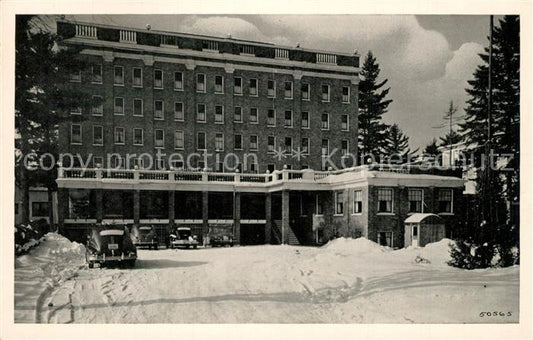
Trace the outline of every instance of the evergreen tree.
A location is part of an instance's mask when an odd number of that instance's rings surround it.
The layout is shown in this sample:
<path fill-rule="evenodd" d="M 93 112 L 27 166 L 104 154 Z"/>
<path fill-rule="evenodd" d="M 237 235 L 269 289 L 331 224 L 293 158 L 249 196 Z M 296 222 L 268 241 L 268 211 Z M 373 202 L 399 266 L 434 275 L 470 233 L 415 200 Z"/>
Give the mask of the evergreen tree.
<path fill-rule="evenodd" d="M 457 132 L 452 130 L 451 132 L 447 133 L 444 137 L 440 137 L 440 141 L 442 146 L 448 146 L 454 144 L 460 143 L 462 140 L 462 136 Z"/>
<path fill-rule="evenodd" d="M 491 148 L 495 154 L 511 154 L 515 157 L 507 164 L 513 171 L 503 171 L 482 169 L 477 175 L 477 190 L 474 200 L 473 213 L 468 221 L 470 234 L 463 236 L 472 249 L 480 250 L 480 255 L 483 259 L 478 267 L 483 266 L 491 260 L 495 250 L 499 252 L 501 265 L 510 265 L 515 261 L 511 253 L 511 248 L 518 245 L 519 226 L 517 209 L 513 208 L 513 203 L 518 201 L 519 139 L 519 127 L 520 123 L 519 108 L 520 89 L 519 85 L 520 41 L 519 37 L 520 25 L 518 16 L 505 16 L 493 30 L 491 83 L 492 87 L 492 101 Z M 469 86 L 466 90 L 470 98 L 467 102 L 465 123 L 460 124 L 461 132 L 467 144 L 476 147 L 477 159 L 486 151 L 488 124 L 488 79 L 489 47 L 480 56 L 482 63 L 474 72 L 473 79 L 468 82 Z M 482 160 L 475 165 L 486 165 Z M 460 252 L 457 247 L 453 252 Z M 505 178 L 505 184 L 501 178 Z"/>
<path fill-rule="evenodd" d="M 402 131 L 397 124 L 393 124 L 387 131 L 387 135 L 385 141 L 386 143 L 383 148 L 384 152 L 386 158 L 390 160 L 401 160 L 401 164 L 402 163 L 408 162 L 412 157 L 418 150 L 412 151 L 409 147 L 409 139 Z"/>
<path fill-rule="evenodd" d="M 438 149 L 438 146 L 436 138 L 433 138 L 431 142 L 426 146 L 424 150 L 424 154 L 434 156 L 436 156 L 440 153 Z"/>
<path fill-rule="evenodd" d="M 29 223 L 29 187 L 35 185 L 42 185 L 47 187 L 49 192 L 49 204 L 51 204 L 51 194 L 55 187 L 55 180 L 57 176 L 55 169 L 47 171 L 38 167 L 40 157 L 45 153 L 51 153 L 57 161 L 57 149 L 58 123 L 70 119 L 70 112 L 72 108 L 82 107 L 87 109 L 100 103 L 89 94 L 80 91 L 68 85 L 69 76 L 75 72 L 79 72 L 88 66 L 78 58 L 78 50 L 59 48 L 57 44 L 59 38 L 42 27 L 39 16 L 17 15 L 16 20 L 16 28 L 15 111 L 15 127 L 18 135 L 15 141 L 16 151 L 16 181 L 22 193 L 22 204 L 21 209 L 22 223 Z M 54 210 L 49 209 L 50 213 Z"/>
<path fill-rule="evenodd" d="M 359 145 L 359 151 L 360 155 L 373 155 L 377 161 L 383 153 L 383 149 L 385 145 L 386 133 L 388 126 L 382 122 L 382 115 L 387 112 L 387 109 L 392 100 L 386 98 L 391 87 L 384 88 L 389 79 L 378 80 L 380 73 L 380 67 L 371 51 L 369 51 L 363 64 L 360 75 L 361 79 L 359 86 L 359 113 L 358 117 L 359 121 L 358 131 Z"/>

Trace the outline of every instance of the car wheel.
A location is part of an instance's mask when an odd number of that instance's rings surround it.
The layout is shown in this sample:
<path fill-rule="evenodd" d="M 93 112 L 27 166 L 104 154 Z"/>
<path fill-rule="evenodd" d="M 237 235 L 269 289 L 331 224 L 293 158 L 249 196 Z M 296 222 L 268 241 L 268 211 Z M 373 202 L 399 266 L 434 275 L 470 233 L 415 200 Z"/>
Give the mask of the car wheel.
<path fill-rule="evenodd" d="M 89 261 L 88 266 L 90 269 L 94 268 L 94 262 L 90 262 Z"/>

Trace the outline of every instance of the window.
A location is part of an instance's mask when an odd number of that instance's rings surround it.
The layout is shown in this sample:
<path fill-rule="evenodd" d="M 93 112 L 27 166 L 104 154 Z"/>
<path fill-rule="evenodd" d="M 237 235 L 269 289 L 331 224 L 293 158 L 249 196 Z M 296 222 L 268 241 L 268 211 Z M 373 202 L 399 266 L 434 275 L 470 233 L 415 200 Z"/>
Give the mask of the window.
<path fill-rule="evenodd" d="M 307 83 L 302 83 L 301 87 L 302 99 L 303 100 L 309 101 L 310 99 L 310 85 Z"/>
<path fill-rule="evenodd" d="M 75 71 L 70 74 L 70 82 L 81 82 L 81 71 Z"/>
<path fill-rule="evenodd" d="M 49 214 L 49 203 L 47 202 L 32 202 L 32 216 L 35 217 L 47 217 Z"/>
<path fill-rule="evenodd" d="M 267 126 L 274 127 L 276 126 L 276 122 L 275 111 L 274 109 L 268 109 L 267 116 Z"/>
<path fill-rule="evenodd" d="M 215 136 L 215 150 L 218 151 L 223 151 L 224 149 L 224 134 L 222 133 L 216 133 Z"/>
<path fill-rule="evenodd" d="M 257 124 L 258 122 L 258 109 L 256 108 L 250 108 L 250 123 L 253 124 Z"/>
<path fill-rule="evenodd" d="M 198 92 L 205 93 L 206 91 L 206 79 L 205 74 L 197 74 L 196 87 L 196 91 Z"/>
<path fill-rule="evenodd" d="M 392 189 L 387 189 L 381 188 L 379 189 L 378 190 L 378 213 L 392 213 L 393 209 L 392 204 L 393 194 Z"/>
<path fill-rule="evenodd" d="M 215 123 L 218 124 L 223 124 L 224 122 L 224 107 L 220 105 L 216 105 L 215 108 Z"/>
<path fill-rule="evenodd" d="M 249 95 L 252 96 L 257 96 L 258 94 L 258 83 L 257 79 L 250 79 L 249 82 Z"/>
<path fill-rule="evenodd" d="M 258 164 L 254 161 L 256 160 L 252 160 L 249 164 L 249 171 L 252 173 L 258 173 Z"/>
<path fill-rule="evenodd" d="M 118 97 L 114 99 L 114 114 L 117 115 L 123 115 L 124 113 L 124 99 L 122 98 Z"/>
<path fill-rule="evenodd" d="M 301 149 L 301 153 L 305 155 L 309 155 L 310 149 L 310 139 L 305 137 L 303 139 L 302 137 Z"/>
<path fill-rule="evenodd" d="M 158 129 L 154 130 L 154 144 L 155 148 L 163 148 L 164 146 L 164 131 L 161 129 Z"/>
<path fill-rule="evenodd" d="M 345 103 L 350 103 L 350 88 L 348 87 L 342 87 L 342 102 Z"/>
<path fill-rule="evenodd" d="M 286 110 L 285 113 L 285 120 L 284 127 L 291 127 L 293 126 L 292 111 L 290 110 Z"/>
<path fill-rule="evenodd" d="M 114 143 L 122 145 L 125 144 L 125 132 L 123 127 L 115 127 L 114 134 Z"/>
<path fill-rule="evenodd" d="M 285 147 L 285 151 L 289 152 L 290 154 L 292 151 L 292 138 L 290 137 L 285 137 L 285 141 L 284 143 Z"/>
<path fill-rule="evenodd" d="M 324 112 L 321 116 L 321 129 L 324 130 L 329 130 L 329 114 L 325 113 Z"/>
<path fill-rule="evenodd" d="M 392 232 L 378 232 L 378 244 L 382 246 L 393 247 L 393 239 Z"/>
<path fill-rule="evenodd" d="M 163 74 L 162 70 L 156 69 L 154 71 L 154 88 L 158 89 L 162 89 L 163 87 Z"/>
<path fill-rule="evenodd" d="M 222 162 L 216 162 L 215 169 L 216 172 L 224 172 L 224 163 Z"/>
<path fill-rule="evenodd" d="M 141 128 L 134 128 L 133 131 L 133 145 L 140 146 L 141 146 L 144 144 L 143 135 L 143 129 Z"/>
<path fill-rule="evenodd" d="M 349 152 L 349 141 L 347 140 L 342 140 L 341 143 L 341 152 L 342 156 L 347 156 Z"/>
<path fill-rule="evenodd" d="M 452 205 L 453 196 L 452 189 L 440 189 L 438 193 L 438 201 L 439 213 L 451 213 L 453 212 Z"/>
<path fill-rule="evenodd" d="M 323 213 L 323 207 L 322 200 L 320 198 L 320 194 L 316 194 L 315 207 L 315 214 L 318 215 L 322 215 Z"/>
<path fill-rule="evenodd" d="M 242 111 L 242 107 L 235 106 L 234 118 L 234 122 L 241 123 L 243 122 Z"/>
<path fill-rule="evenodd" d="M 273 164 L 267 164 L 267 169 L 269 173 L 273 173 L 271 172 L 275 171 L 275 165 Z"/>
<path fill-rule="evenodd" d="M 203 132 L 198 132 L 197 135 L 197 149 L 200 150 L 205 150 L 206 148 L 206 134 Z"/>
<path fill-rule="evenodd" d="M 409 212 L 418 213 L 422 213 L 423 197 L 423 191 L 420 189 L 409 189 L 408 192 L 409 208 Z"/>
<path fill-rule="evenodd" d="M 268 136 L 267 138 L 267 142 L 268 152 L 274 152 L 275 150 L 275 137 L 273 136 Z"/>
<path fill-rule="evenodd" d="M 362 190 L 356 190 L 354 191 L 353 204 L 353 213 L 356 214 L 362 213 Z"/>
<path fill-rule="evenodd" d="M 321 152 L 322 156 L 327 156 L 329 153 L 329 140 L 327 139 L 322 139 L 321 148 Z"/>
<path fill-rule="evenodd" d="M 134 98 L 133 101 L 133 116 L 143 116 L 143 100 L 138 98 Z"/>
<path fill-rule="evenodd" d="M 103 127 L 101 126 L 93 126 L 93 145 L 102 146 L 103 144 Z"/>
<path fill-rule="evenodd" d="M 200 122 L 206 122 L 206 108 L 205 104 L 198 104 L 197 107 L 197 121 Z"/>
<path fill-rule="evenodd" d="M 117 169 L 123 167 L 122 157 L 119 155 L 111 155 L 111 168 Z"/>
<path fill-rule="evenodd" d="M 174 105 L 174 120 L 179 121 L 184 121 L 184 104 L 181 102 L 175 102 Z"/>
<path fill-rule="evenodd" d="M 102 73 L 102 65 L 93 65 L 92 67 L 92 71 L 91 82 L 101 84 L 103 80 Z"/>
<path fill-rule="evenodd" d="M 219 75 L 215 76 L 215 93 L 224 93 L 224 77 Z"/>
<path fill-rule="evenodd" d="M 305 129 L 309 128 L 309 112 L 304 112 L 306 111 L 302 112 L 302 116 L 301 127 Z"/>
<path fill-rule="evenodd" d="M 349 131 L 349 116 L 347 115 L 342 115 L 341 118 L 341 130 L 344 131 Z"/>
<path fill-rule="evenodd" d="M 274 98 L 275 96 L 276 88 L 276 84 L 274 80 L 268 80 L 267 85 L 267 96 L 271 98 Z"/>
<path fill-rule="evenodd" d="M 257 150 L 258 148 L 258 136 L 256 135 L 251 135 L 250 138 L 250 150 Z"/>
<path fill-rule="evenodd" d="M 242 150 L 242 135 L 237 134 L 237 135 L 234 136 L 234 149 L 238 150 Z"/>
<path fill-rule="evenodd" d="M 156 159 L 156 169 L 159 170 L 165 170 L 166 168 L 165 155 L 163 154 L 164 155 L 159 155 Z"/>
<path fill-rule="evenodd" d="M 114 69 L 114 85 L 124 85 L 124 80 L 123 67 L 121 66 L 115 66 Z"/>
<path fill-rule="evenodd" d="M 293 83 L 291 82 L 285 82 L 285 86 L 284 95 L 285 99 L 292 99 L 293 97 Z"/>
<path fill-rule="evenodd" d="M 242 78 L 238 77 L 235 77 L 234 80 L 234 94 L 237 95 L 242 95 Z"/>
<path fill-rule="evenodd" d="M 71 127 L 71 144 L 81 145 L 82 143 L 82 134 L 81 125 L 79 124 L 72 124 Z"/>
<path fill-rule="evenodd" d="M 170 167 L 174 169 L 183 169 L 184 167 L 184 162 L 181 160 L 170 160 L 169 158 L 170 163 Z"/>
<path fill-rule="evenodd" d="M 338 192 L 335 192 L 335 214 L 338 215 L 343 215 L 344 213 L 344 193 L 340 191 L 336 191 Z"/>
<path fill-rule="evenodd" d="M 174 148 L 177 149 L 184 149 L 184 132 L 182 131 L 175 131 L 174 134 Z"/>
<path fill-rule="evenodd" d="M 72 109 L 71 107 L 70 113 L 73 115 L 81 115 L 82 113 L 82 108 L 80 107 L 73 107 Z"/>
<path fill-rule="evenodd" d="M 174 72 L 174 90 L 183 90 L 183 73 L 181 72 Z"/>
<path fill-rule="evenodd" d="M 323 102 L 329 102 L 330 100 L 330 86 L 328 85 L 322 85 L 322 96 L 321 98 Z"/>
<path fill-rule="evenodd" d="M 161 100 L 156 100 L 154 103 L 154 119 L 159 120 L 164 120 L 164 102 Z"/>
<path fill-rule="evenodd" d="M 103 100 L 102 96 L 94 95 L 96 96 L 92 96 L 94 102 L 95 101 L 99 101 L 100 103 L 95 106 L 92 107 L 92 114 L 95 116 L 99 116 L 103 115 Z"/>
<path fill-rule="evenodd" d="M 133 87 L 141 87 L 143 86 L 142 73 L 142 69 L 140 68 L 133 68 Z"/>

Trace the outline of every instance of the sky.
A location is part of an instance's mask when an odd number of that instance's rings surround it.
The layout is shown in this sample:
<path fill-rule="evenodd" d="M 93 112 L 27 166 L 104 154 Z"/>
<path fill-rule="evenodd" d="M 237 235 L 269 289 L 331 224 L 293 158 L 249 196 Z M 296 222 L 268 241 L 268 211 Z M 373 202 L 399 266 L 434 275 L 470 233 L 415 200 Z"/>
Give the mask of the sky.
<path fill-rule="evenodd" d="M 444 125 L 442 119 L 452 100 L 458 108 L 458 116 L 462 116 L 467 98 L 465 90 L 477 65 L 482 62 L 478 55 L 488 43 L 489 21 L 488 15 L 312 15 L 225 15 L 66 15 L 68 19 L 140 28 L 150 24 L 152 29 L 219 36 L 223 37 L 230 33 L 233 38 L 261 41 L 293 46 L 299 43 L 302 47 L 352 53 L 357 50 L 361 56 L 361 64 L 370 49 L 381 67 L 380 80 L 388 79 L 390 90 L 388 98 L 393 100 L 382 120 L 388 124 L 397 123 L 409 138 L 411 149 L 424 148 L 432 139 L 446 135 L 448 127 L 434 128 Z"/>

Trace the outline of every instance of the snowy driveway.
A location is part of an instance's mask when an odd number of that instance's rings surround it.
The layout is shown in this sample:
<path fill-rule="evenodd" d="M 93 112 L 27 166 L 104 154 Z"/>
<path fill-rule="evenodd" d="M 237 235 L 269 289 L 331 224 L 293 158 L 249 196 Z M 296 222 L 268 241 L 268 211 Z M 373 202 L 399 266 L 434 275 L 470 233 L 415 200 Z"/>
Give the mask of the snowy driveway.
<path fill-rule="evenodd" d="M 17 259 L 15 277 L 15 322 L 71 323 L 383 323 L 518 322 L 519 267 L 465 271 L 446 266 L 442 261 L 447 257 L 446 244 L 435 244 L 433 248 L 390 251 L 364 239 L 352 240 L 341 239 L 328 246 L 320 248 L 281 246 L 264 246 L 187 250 L 139 250 L 139 259 L 134 269 L 107 268 L 88 269 L 83 263 L 82 246 L 69 253 L 53 254 L 42 249 Z M 421 264 L 414 260 L 419 255 L 432 262 Z M 48 242 L 49 247 L 55 246 L 53 242 L 69 242 L 59 238 Z M 483 312 L 491 312 L 491 316 L 479 316 Z M 48 268 L 40 271 L 34 268 L 36 263 L 39 268 Z M 496 311 L 505 315 L 492 315 Z"/>

